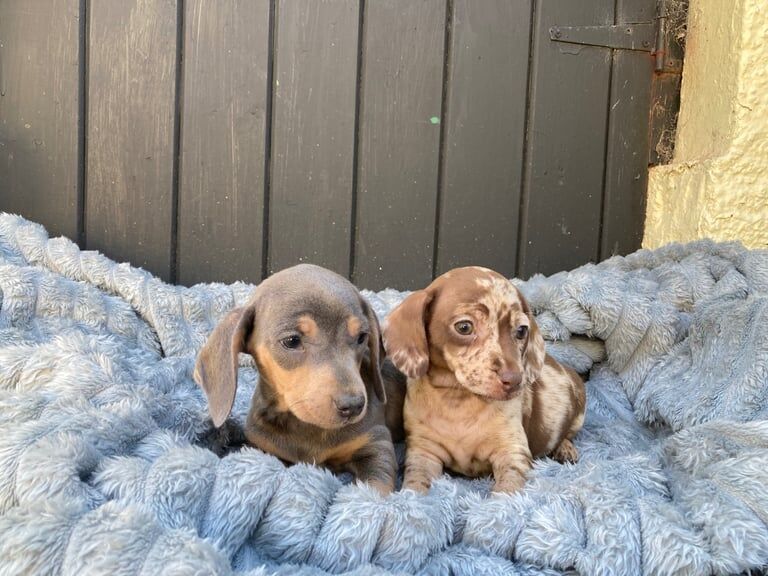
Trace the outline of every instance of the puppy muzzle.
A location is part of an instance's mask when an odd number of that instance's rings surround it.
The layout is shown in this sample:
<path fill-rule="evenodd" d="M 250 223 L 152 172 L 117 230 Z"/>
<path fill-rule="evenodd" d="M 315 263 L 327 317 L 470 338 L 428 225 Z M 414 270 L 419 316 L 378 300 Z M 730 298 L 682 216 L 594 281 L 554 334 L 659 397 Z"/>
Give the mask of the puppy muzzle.
<path fill-rule="evenodd" d="M 479 390 L 474 391 L 479 395 L 487 398 L 491 400 L 502 401 L 510 400 L 520 394 L 523 388 L 523 375 L 521 372 L 505 370 L 495 373 L 491 377 L 489 382 Z"/>
<path fill-rule="evenodd" d="M 503 370 L 498 375 L 503 392 L 509 395 L 513 395 L 517 393 L 522 389 L 523 373 L 521 372 L 509 370 Z"/>

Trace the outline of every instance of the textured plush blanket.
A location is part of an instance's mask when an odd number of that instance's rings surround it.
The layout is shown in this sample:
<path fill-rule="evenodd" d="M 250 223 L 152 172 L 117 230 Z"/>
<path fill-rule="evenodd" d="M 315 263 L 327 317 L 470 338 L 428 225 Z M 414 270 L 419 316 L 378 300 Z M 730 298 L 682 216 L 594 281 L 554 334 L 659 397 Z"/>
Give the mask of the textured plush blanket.
<path fill-rule="evenodd" d="M 288 466 L 256 449 L 225 450 L 226 432 L 212 429 L 203 397 L 191 378 L 194 356 L 217 321 L 250 293 L 248 284 L 171 287 L 143 271 L 79 249 L 65 238 L 49 239 L 43 227 L 10 215 L 0 215 L 0 574 L 375 574 L 406 573 L 475 575 L 480 574 L 729 574 L 768 565 L 768 253 L 704 241 L 646 251 L 519 284 L 534 308 L 553 355 L 589 375 L 587 422 L 575 442 L 582 454 L 578 465 L 561 465 L 547 459 L 537 461 L 524 491 L 512 496 L 488 495 L 489 481 L 444 476 L 426 497 L 400 491 L 384 499 L 368 488 L 309 465 Z M 243 356 L 234 416 L 243 419 L 258 375 Z M 382 318 L 404 296 L 400 292 L 366 293 Z"/>

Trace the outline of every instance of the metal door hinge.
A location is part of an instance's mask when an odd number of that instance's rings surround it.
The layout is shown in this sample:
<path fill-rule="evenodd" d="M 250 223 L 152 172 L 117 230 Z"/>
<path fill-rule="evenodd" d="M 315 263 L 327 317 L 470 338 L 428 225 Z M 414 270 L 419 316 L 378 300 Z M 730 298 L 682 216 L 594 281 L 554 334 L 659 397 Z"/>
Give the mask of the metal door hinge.
<path fill-rule="evenodd" d="M 684 47 L 687 24 L 688 6 L 688 0 L 658 0 L 656 21 L 657 25 L 656 46 L 655 51 L 657 72 L 674 73 L 681 73 L 683 64 Z"/>
<path fill-rule="evenodd" d="M 657 0 L 657 16 L 659 27 L 656 43 L 655 58 L 655 71 L 651 91 L 650 122 L 650 146 L 649 165 L 667 164 L 673 160 L 678 111 L 680 106 L 680 93 L 687 26 L 688 0 Z"/>
<path fill-rule="evenodd" d="M 614 49 L 653 52 L 656 46 L 657 30 L 657 21 L 627 24 L 592 26 L 554 26 L 549 29 L 551 41 L 610 48 Z"/>
<path fill-rule="evenodd" d="M 648 52 L 654 55 L 656 72 L 679 71 L 682 67 L 681 30 L 684 37 L 685 19 L 687 15 L 687 0 L 658 0 L 655 17 L 652 21 L 606 25 L 574 26 L 552 26 L 549 31 L 551 41 L 608 48 L 615 50 L 627 50 Z"/>

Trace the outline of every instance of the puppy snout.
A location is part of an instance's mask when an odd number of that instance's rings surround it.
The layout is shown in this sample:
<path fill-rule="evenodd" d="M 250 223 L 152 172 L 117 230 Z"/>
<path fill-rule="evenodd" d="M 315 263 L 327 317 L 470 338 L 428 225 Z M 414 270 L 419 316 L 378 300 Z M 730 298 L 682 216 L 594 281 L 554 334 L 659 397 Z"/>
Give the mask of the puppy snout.
<path fill-rule="evenodd" d="M 503 387 L 507 391 L 516 391 L 521 387 L 523 376 L 521 372 L 510 370 L 503 370 L 498 373 Z"/>
<path fill-rule="evenodd" d="M 365 397 L 362 395 L 356 395 L 348 394 L 337 397 L 334 401 L 338 414 L 343 418 L 353 418 L 361 414 L 365 406 Z"/>

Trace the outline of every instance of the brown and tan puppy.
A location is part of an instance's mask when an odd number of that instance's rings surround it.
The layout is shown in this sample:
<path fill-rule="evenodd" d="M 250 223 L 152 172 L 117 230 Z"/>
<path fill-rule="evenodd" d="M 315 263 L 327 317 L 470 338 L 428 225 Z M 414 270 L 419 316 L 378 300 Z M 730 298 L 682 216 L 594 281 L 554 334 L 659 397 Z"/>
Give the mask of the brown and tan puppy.
<path fill-rule="evenodd" d="M 528 305 L 516 287 L 501 275 L 485 268 L 469 267 L 456 269 L 441 276 L 426 288 L 410 295 L 391 313 L 384 331 L 385 347 L 396 367 L 409 376 L 404 415 L 407 448 L 404 487 L 423 492 L 429 489 L 432 480 L 441 475 L 445 467 L 468 476 L 481 476 L 492 472 L 495 478 L 494 492 L 513 492 L 522 488 L 533 457 L 551 455 L 559 461 L 575 461 L 579 455 L 571 440 L 584 423 L 585 389 L 581 378 L 573 371 L 560 365 L 545 353 L 544 342 Z"/>
<path fill-rule="evenodd" d="M 206 393 L 213 422 L 218 428 L 225 422 L 233 405 L 237 384 L 238 353 L 249 353 L 255 361 L 260 375 L 244 431 L 248 443 L 289 462 L 306 462 L 325 466 L 334 471 L 348 471 L 385 494 L 394 490 L 396 462 L 392 440 L 402 438 L 402 406 L 405 389 L 405 379 L 389 364 L 385 366 L 378 322 L 370 306 L 349 281 L 322 267 L 304 264 L 278 272 L 259 285 L 247 305 L 232 310 L 215 329 L 200 352 L 195 369 L 195 379 Z"/>

